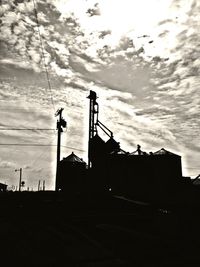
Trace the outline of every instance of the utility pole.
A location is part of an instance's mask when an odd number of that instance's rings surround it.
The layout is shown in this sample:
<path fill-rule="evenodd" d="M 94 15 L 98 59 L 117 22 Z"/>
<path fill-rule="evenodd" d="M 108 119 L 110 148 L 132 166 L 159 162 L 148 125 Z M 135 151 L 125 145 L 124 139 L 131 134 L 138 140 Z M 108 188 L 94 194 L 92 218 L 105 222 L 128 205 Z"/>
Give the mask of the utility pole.
<path fill-rule="evenodd" d="M 18 169 L 16 169 L 15 172 L 19 171 L 20 172 L 19 185 L 19 192 L 21 192 L 22 178 L 22 168 Z"/>
<path fill-rule="evenodd" d="M 56 183 L 55 190 L 58 191 L 59 189 L 59 182 L 58 171 L 60 159 L 60 154 L 61 138 L 61 133 L 63 132 L 63 128 L 66 128 L 66 122 L 62 117 L 62 113 L 64 109 L 63 108 L 59 108 L 61 109 L 58 109 L 55 115 L 59 117 L 57 121 L 58 138 L 57 139 L 57 158 L 56 175 Z"/>
<path fill-rule="evenodd" d="M 45 191 L 45 180 L 43 180 L 43 191 Z"/>
<path fill-rule="evenodd" d="M 38 182 L 38 191 L 40 191 L 40 179 Z"/>

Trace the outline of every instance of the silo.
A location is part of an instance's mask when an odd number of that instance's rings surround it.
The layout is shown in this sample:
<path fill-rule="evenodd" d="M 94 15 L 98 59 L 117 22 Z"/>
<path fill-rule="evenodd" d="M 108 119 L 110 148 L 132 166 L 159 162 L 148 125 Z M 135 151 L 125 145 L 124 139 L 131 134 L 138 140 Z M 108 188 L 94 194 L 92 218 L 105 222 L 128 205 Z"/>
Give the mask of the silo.
<path fill-rule="evenodd" d="M 86 163 L 80 158 L 72 152 L 70 155 L 64 158 L 59 162 L 58 181 L 58 185 L 59 191 L 69 192 L 73 193 L 82 191 L 83 188 L 85 183 L 86 171 Z"/>

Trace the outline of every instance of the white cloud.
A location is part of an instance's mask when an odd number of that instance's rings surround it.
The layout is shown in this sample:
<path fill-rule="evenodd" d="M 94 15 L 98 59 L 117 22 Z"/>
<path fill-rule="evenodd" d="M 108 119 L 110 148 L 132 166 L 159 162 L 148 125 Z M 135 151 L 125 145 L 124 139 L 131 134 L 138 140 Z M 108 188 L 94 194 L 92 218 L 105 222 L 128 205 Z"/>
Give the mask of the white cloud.
<path fill-rule="evenodd" d="M 0 160 L 0 168 L 14 168 L 15 167 L 15 163 L 7 161 L 5 161 L 1 159 Z"/>

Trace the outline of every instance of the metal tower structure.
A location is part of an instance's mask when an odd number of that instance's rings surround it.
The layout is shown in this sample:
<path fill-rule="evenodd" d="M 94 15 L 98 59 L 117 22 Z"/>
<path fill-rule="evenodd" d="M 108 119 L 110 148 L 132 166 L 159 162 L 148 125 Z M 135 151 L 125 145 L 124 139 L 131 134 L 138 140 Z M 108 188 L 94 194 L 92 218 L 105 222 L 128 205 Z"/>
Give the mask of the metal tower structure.
<path fill-rule="evenodd" d="M 98 127 L 110 138 L 113 140 L 113 132 L 106 127 L 103 123 L 99 121 L 99 106 L 96 100 L 97 100 L 97 96 L 95 91 L 90 90 L 90 94 L 88 97 L 90 101 L 89 108 L 89 132 L 88 151 L 88 168 L 91 168 L 91 141 L 95 135 L 96 134 L 98 134 Z"/>
<path fill-rule="evenodd" d="M 94 136 L 97 132 L 96 124 L 97 124 L 98 119 L 99 107 L 97 101 L 96 103 L 97 97 L 96 92 L 90 90 L 90 95 L 87 97 L 90 99 L 89 110 L 89 132 L 88 149 L 88 168 L 91 168 L 91 154 L 91 141 Z"/>

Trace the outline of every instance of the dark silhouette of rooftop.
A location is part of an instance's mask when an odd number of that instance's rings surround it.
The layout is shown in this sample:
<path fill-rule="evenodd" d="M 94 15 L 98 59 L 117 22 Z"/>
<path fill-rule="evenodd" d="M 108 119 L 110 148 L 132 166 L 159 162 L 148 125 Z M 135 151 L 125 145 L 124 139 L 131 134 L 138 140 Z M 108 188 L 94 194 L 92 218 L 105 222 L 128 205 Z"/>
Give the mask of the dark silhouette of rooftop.
<path fill-rule="evenodd" d="M 155 155 L 167 155 L 176 156 L 180 156 L 178 155 L 177 155 L 171 152 L 166 150 L 167 149 L 162 148 L 161 149 L 153 153 Z"/>
<path fill-rule="evenodd" d="M 63 161 L 71 162 L 75 162 L 84 163 L 83 159 L 79 158 L 78 156 L 74 154 L 74 153 L 73 151 L 70 155 L 64 158 L 63 157 Z"/>

